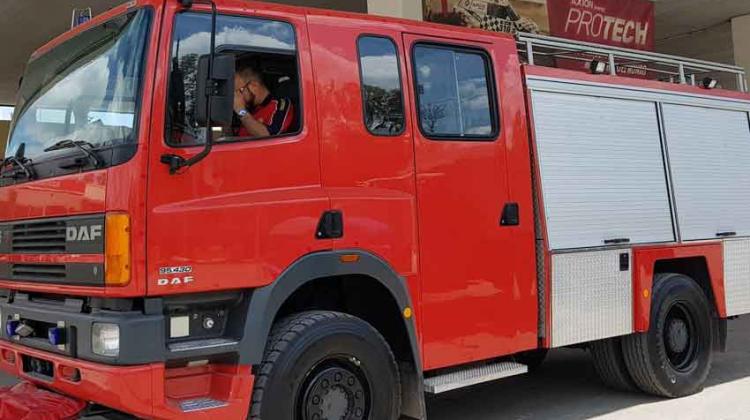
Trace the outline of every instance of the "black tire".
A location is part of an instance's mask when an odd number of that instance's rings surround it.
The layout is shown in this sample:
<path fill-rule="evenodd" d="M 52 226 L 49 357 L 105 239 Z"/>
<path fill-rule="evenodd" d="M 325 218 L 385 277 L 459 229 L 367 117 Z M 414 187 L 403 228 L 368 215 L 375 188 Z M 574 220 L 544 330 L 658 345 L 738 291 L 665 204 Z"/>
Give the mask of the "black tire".
<path fill-rule="evenodd" d="M 650 327 L 647 333 L 631 335 L 623 339 L 623 349 L 628 370 L 636 385 L 644 392 L 658 396 L 676 398 L 694 394 L 702 390 L 711 368 L 713 341 L 711 307 L 703 289 L 689 277 L 678 274 L 658 274 L 654 280 Z"/>
<path fill-rule="evenodd" d="M 546 358 L 548 353 L 548 349 L 537 349 L 517 354 L 513 357 L 517 362 L 523 364 L 527 366 L 530 373 L 538 371 L 541 366 Z"/>
<path fill-rule="evenodd" d="M 346 314 L 326 311 L 313 311 L 292 315 L 276 323 L 273 328 L 265 352 L 264 359 L 257 371 L 249 416 L 249 420 L 305 420 L 333 418 L 350 420 L 369 419 L 397 419 L 400 406 L 400 385 L 398 369 L 393 355 L 385 339 L 371 326 L 363 320 Z"/>
<path fill-rule="evenodd" d="M 637 391 L 638 389 L 630 375 L 623 354 L 621 338 L 616 337 L 595 342 L 591 344 L 590 349 L 594 366 L 597 373 L 604 385 L 615 390 L 629 392 Z"/>

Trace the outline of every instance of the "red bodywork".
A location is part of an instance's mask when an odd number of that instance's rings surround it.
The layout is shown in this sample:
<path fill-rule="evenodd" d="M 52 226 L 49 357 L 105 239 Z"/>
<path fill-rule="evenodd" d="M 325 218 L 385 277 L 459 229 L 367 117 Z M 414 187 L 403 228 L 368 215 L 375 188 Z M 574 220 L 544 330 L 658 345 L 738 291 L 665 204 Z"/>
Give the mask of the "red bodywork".
<path fill-rule="evenodd" d="M 648 330 L 650 323 L 650 301 L 655 265 L 658 261 L 692 258 L 703 258 L 707 266 L 716 309 L 719 317 L 726 318 L 726 306 L 724 298 L 723 247 L 720 242 L 710 243 L 704 243 L 635 248 L 634 253 L 634 277 L 633 281 L 634 293 L 634 329 L 638 332 L 644 332 Z"/>
<path fill-rule="evenodd" d="M 321 250 L 362 249 L 381 257 L 407 282 L 413 304 L 424 371 L 507 355 L 550 344 L 539 337 L 534 215 L 530 127 L 523 73 L 707 95 L 707 91 L 692 87 L 521 65 L 513 37 L 466 29 L 408 21 L 230 0 L 216 1 L 220 13 L 282 20 L 296 26 L 301 85 L 303 130 L 295 136 L 252 142 L 218 144 L 206 160 L 176 177 L 158 160 L 165 152 L 192 157 L 200 148 L 173 149 L 164 142 L 170 50 L 174 18 L 183 8 L 174 0 L 142 0 L 116 8 L 41 48 L 38 55 L 93 25 L 99 24 L 131 7 L 152 7 L 156 12 L 150 38 L 137 154 L 129 162 L 109 169 L 28 183 L 0 189 L 0 221 L 127 211 L 132 220 L 132 278 L 127 286 L 105 288 L 43 285 L 0 280 L 0 288 L 80 296 L 139 297 L 257 288 L 270 284 L 300 257 Z M 2 354 L 13 353 L 14 364 L 0 359 L 2 370 L 39 383 L 21 372 L 21 354 L 36 356 L 81 370 L 82 382 L 72 383 L 59 379 L 44 385 L 62 393 L 142 416 L 156 418 L 190 418 L 175 406 L 176 399 L 209 395 L 231 403 L 226 407 L 208 412 L 212 418 L 246 418 L 253 380 L 249 366 L 210 365 L 198 368 L 166 369 L 164 364 L 118 367 L 70 359 L 0 341 Z M 473 46 L 484 50 L 491 56 L 500 108 L 500 132 L 495 142 L 438 142 L 425 139 L 417 128 L 411 56 L 412 45 L 424 41 Z M 400 49 L 400 65 L 407 118 L 403 135 L 384 138 L 371 135 L 364 126 L 356 40 L 361 34 L 388 36 Z M 705 256 L 719 313 L 723 314 L 722 246 L 718 243 L 635 248 L 635 331 L 646 331 L 649 322 L 651 277 L 656 260 Z M 324 210 L 339 209 L 346 215 L 346 235 L 341 239 L 320 241 L 312 235 Z M 0 255 L 0 261 L 51 262 L 101 262 L 101 257 L 85 255 Z M 159 286 L 159 268 L 185 265 L 191 263 L 195 283 Z M 521 225 L 501 228 L 498 223 L 505 203 L 519 203 Z M 715 91 L 712 96 L 747 99 L 747 95 Z M 208 6 L 195 3 L 193 10 L 208 12 Z M 543 315 L 549 325 L 549 306 Z"/>
<path fill-rule="evenodd" d="M 117 367 L 71 359 L 11 344 L 0 342 L 1 353 L 0 370 L 13 375 L 83 401 L 91 401 L 141 417 L 167 419 L 175 418 L 194 419 L 210 419 L 215 418 L 246 419 L 254 379 L 249 367 L 233 365 L 213 365 L 194 368 L 166 369 L 163 363 L 129 367 Z M 49 383 L 24 373 L 21 365 L 22 355 L 42 358 L 53 362 L 57 375 L 53 382 Z M 204 412 L 185 413 L 177 406 L 180 399 L 199 396 L 216 398 L 228 402 L 227 406 Z M 81 381 L 75 382 L 63 379 L 59 372 L 62 366 L 79 369 Z"/>

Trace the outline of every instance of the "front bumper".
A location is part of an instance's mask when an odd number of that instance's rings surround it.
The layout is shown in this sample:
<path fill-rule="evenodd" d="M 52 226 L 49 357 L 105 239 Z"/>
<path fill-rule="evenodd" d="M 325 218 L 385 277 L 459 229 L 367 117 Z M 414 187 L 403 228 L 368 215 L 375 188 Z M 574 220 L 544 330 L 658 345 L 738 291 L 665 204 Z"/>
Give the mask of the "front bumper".
<path fill-rule="evenodd" d="M 32 348 L 74 358 L 114 365 L 137 365 L 165 361 L 164 316 L 159 312 L 145 313 L 137 311 L 122 312 L 110 311 L 98 311 L 90 313 L 82 313 L 74 300 L 70 299 L 55 305 L 36 303 L 19 294 L 13 303 L 0 301 L 0 312 L 2 316 L 0 328 L 2 338 Z M 65 331 L 66 343 L 60 347 L 50 344 L 45 331 L 37 331 L 41 337 L 9 337 L 6 332 L 6 324 L 15 317 L 21 320 L 31 320 L 49 326 L 62 325 Z M 120 341 L 120 350 L 118 357 L 108 357 L 95 354 L 92 350 L 92 328 L 95 323 L 115 324 L 119 327 Z"/>
<path fill-rule="evenodd" d="M 136 366 L 111 366 L 75 359 L 6 342 L 0 342 L 0 370 L 12 375 L 77 399 L 98 404 L 143 418 L 166 419 L 204 419 L 221 418 L 229 420 L 246 418 L 254 380 L 249 366 L 211 364 L 197 367 L 168 369 L 162 362 Z M 43 379 L 24 371 L 23 357 L 31 357 L 51 362 L 55 373 L 53 378 Z M 64 379 L 61 373 L 63 368 L 75 368 L 80 372 L 79 380 L 75 382 Z M 224 403 L 217 407 L 197 409 L 193 401 L 210 400 Z"/>

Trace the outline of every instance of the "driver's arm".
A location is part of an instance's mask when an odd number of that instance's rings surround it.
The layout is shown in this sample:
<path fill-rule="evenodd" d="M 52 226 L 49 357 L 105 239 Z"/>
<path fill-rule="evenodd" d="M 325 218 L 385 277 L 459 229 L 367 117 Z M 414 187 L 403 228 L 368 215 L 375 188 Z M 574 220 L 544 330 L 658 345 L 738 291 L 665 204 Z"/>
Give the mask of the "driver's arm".
<path fill-rule="evenodd" d="M 245 110 L 242 110 L 237 113 L 243 126 L 252 137 L 269 137 L 271 134 L 267 126 L 255 119 L 249 111 Z"/>

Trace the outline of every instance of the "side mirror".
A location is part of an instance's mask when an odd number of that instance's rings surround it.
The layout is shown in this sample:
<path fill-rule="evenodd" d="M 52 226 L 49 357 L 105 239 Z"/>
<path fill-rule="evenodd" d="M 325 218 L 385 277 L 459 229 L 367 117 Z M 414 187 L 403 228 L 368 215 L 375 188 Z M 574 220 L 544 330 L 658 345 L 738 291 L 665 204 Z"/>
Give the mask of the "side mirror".
<path fill-rule="evenodd" d="M 27 143 L 23 142 L 18 147 L 14 155 L 14 158 L 22 162 L 25 160 L 25 154 L 26 144 Z"/>
<path fill-rule="evenodd" d="M 210 76 L 209 69 L 210 55 L 204 55 L 199 58 L 197 80 L 197 90 L 195 112 L 195 119 L 198 124 L 204 126 L 215 125 L 230 126 L 233 120 L 235 57 L 229 54 L 216 54 L 214 60 Z M 208 100 L 211 104 L 210 117 L 208 114 Z"/>

